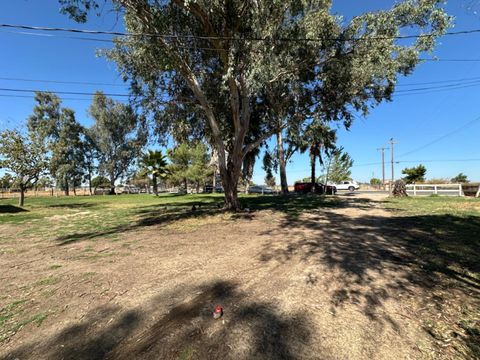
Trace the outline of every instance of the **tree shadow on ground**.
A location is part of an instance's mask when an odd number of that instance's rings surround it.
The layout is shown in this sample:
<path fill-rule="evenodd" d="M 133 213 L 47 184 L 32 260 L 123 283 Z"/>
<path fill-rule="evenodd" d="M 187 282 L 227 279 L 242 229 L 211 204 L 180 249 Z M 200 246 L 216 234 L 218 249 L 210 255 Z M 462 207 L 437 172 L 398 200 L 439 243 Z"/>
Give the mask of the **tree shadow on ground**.
<path fill-rule="evenodd" d="M 199 287 L 184 287 L 180 293 L 160 294 L 144 305 L 134 309 L 127 310 L 109 306 L 100 306 L 85 316 L 80 323 L 71 325 L 61 330 L 59 334 L 38 343 L 22 345 L 5 356 L 3 360 L 38 358 L 39 353 L 42 358 L 87 360 L 116 359 L 227 359 L 245 358 L 294 360 L 301 357 L 302 351 L 308 351 L 308 344 L 311 339 L 308 319 L 301 314 L 280 315 L 273 304 L 251 302 L 244 293 L 239 290 L 235 284 L 227 281 L 215 281 Z M 211 312 L 216 304 L 222 304 L 225 310 L 224 317 L 220 320 L 214 320 Z M 177 306 L 164 306 L 172 299 L 179 299 Z M 198 294 L 189 301 L 181 301 L 189 294 Z M 238 335 L 242 337 L 240 343 L 235 340 Z"/>
<path fill-rule="evenodd" d="M 323 209 L 350 207 L 350 199 L 345 199 L 335 196 L 328 196 L 313 194 L 300 195 L 296 194 L 291 194 L 287 196 L 264 196 L 242 197 L 240 200 L 244 208 L 247 208 L 252 211 L 271 210 L 279 211 L 294 219 L 305 212 L 310 212 Z M 354 200 L 357 208 L 362 209 L 370 208 L 372 201 L 364 198 L 355 198 Z"/>
<path fill-rule="evenodd" d="M 314 264 L 324 273 L 330 274 L 331 279 L 325 281 L 330 284 L 331 306 L 332 313 L 345 306 L 354 306 L 370 319 L 388 323 L 395 329 L 399 328 L 384 307 L 386 302 L 399 296 L 407 296 L 427 307 L 434 305 L 435 317 L 440 312 L 447 318 L 452 296 L 456 296 L 457 306 L 467 304 L 480 310 L 480 216 L 433 215 L 411 216 L 381 216 L 362 214 L 349 216 L 326 210 L 322 210 L 299 217 L 287 213 L 277 231 L 289 234 L 280 241 L 278 236 L 266 242 L 260 255 L 260 260 L 266 262 L 274 261 L 286 264 L 299 261 L 309 265 Z M 456 327 L 459 319 L 453 315 L 447 320 Z M 312 272 L 306 282 L 316 278 L 316 274 Z M 359 208 L 355 198 L 352 204 Z M 423 313 L 409 316 L 427 316 Z M 480 346 L 480 341 L 477 337 L 476 347 Z M 477 332 L 480 326 L 477 322 Z"/>
<path fill-rule="evenodd" d="M 8 204 L 3 204 L 5 205 L 0 205 L 0 214 L 5 213 L 13 213 L 26 212 L 29 210 L 23 209 L 23 208 Z"/>
<path fill-rule="evenodd" d="M 82 202 L 78 202 L 76 203 L 71 203 L 57 204 L 53 204 L 47 205 L 44 207 L 51 208 L 66 208 L 70 209 L 83 208 L 88 208 L 97 207 L 101 204 L 93 203 Z"/>
<path fill-rule="evenodd" d="M 58 245 L 66 245 L 80 241 L 89 240 L 130 231 L 145 227 L 160 225 L 166 225 L 181 220 L 192 218 L 197 218 L 199 219 L 223 212 L 219 203 L 213 202 L 202 203 L 197 200 L 193 200 L 188 202 L 184 202 L 180 204 L 176 203 L 164 203 L 156 205 L 141 207 L 134 211 L 133 214 L 137 219 L 130 223 L 114 226 L 107 230 L 83 232 L 79 232 L 60 236 L 56 238 Z"/>

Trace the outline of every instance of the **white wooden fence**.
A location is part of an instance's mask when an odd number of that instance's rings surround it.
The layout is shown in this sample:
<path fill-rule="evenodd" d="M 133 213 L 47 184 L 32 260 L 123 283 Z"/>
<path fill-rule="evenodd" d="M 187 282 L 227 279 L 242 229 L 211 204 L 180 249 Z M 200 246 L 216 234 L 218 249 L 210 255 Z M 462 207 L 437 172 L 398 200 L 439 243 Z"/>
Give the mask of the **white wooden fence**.
<path fill-rule="evenodd" d="M 410 184 L 406 186 L 407 190 L 407 194 L 411 196 L 426 196 L 433 195 L 456 196 L 464 196 L 462 188 L 462 184 Z"/>

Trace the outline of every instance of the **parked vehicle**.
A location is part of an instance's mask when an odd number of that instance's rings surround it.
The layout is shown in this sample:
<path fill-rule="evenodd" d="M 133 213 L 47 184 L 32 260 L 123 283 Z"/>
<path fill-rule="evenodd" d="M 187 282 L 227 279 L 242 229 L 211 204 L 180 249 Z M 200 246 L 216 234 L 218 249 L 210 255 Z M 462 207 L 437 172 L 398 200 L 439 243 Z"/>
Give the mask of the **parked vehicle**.
<path fill-rule="evenodd" d="M 360 187 L 356 181 L 343 181 L 343 182 L 335 184 L 334 186 L 335 186 L 337 190 L 347 190 L 351 192 L 352 192 L 359 189 Z"/>
<path fill-rule="evenodd" d="M 187 194 L 187 193 L 186 189 L 182 188 L 174 188 L 170 190 L 169 193 L 172 194 L 182 195 Z"/>
<path fill-rule="evenodd" d="M 274 192 L 274 190 L 270 187 L 263 185 L 253 185 L 248 188 L 248 193 L 251 194 L 273 194 Z"/>
<path fill-rule="evenodd" d="M 315 191 L 313 191 L 317 194 L 323 194 L 325 193 L 329 195 L 333 195 L 335 194 L 337 190 L 335 186 L 329 185 L 325 185 L 321 183 L 316 183 L 315 186 Z M 299 182 L 294 184 L 294 191 L 297 193 L 302 193 L 304 194 L 312 192 L 312 183 L 308 182 Z"/>
<path fill-rule="evenodd" d="M 217 185 L 215 188 L 211 185 L 206 185 L 203 190 L 204 193 L 223 193 L 224 191 L 223 187 L 221 185 Z"/>

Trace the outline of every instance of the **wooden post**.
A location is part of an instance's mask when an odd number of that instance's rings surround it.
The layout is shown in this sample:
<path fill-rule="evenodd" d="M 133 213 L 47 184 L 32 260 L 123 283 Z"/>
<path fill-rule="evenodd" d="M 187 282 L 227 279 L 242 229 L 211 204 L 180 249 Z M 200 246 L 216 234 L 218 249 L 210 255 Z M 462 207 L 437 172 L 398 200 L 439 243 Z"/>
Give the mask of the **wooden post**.
<path fill-rule="evenodd" d="M 413 185 L 413 191 L 415 197 L 416 195 L 416 184 Z"/>
<path fill-rule="evenodd" d="M 479 196 L 480 198 L 480 185 L 479 188 L 476 194 L 477 199 Z"/>
<path fill-rule="evenodd" d="M 434 194 L 438 194 L 437 185 L 434 185 Z"/>

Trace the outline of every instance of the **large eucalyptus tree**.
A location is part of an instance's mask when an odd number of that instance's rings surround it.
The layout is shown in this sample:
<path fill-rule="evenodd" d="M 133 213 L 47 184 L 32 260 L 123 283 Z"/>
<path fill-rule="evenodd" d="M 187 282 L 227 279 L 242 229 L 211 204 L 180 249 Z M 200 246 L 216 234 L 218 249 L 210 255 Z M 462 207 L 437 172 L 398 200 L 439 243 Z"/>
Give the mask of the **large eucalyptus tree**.
<path fill-rule="evenodd" d="M 132 35 L 117 38 L 115 49 L 107 53 L 117 64 L 124 78 L 131 80 L 133 92 L 143 101 L 142 108 L 152 113 L 157 122 L 157 131 L 162 134 L 171 134 L 176 131 L 191 131 L 204 136 L 217 151 L 219 168 L 225 190 L 225 209 L 236 209 L 240 206 L 237 197 L 237 185 L 245 156 L 286 125 L 279 121 L 272 121 L 270 117 L 252 118 L 258 100 L 269 83 L 287 88 L 287 93 L 278 97 L 280 103 L 291 89 L 304 88 L 309 90 L 306 94 L 312 101 L 309 111 L 325 121 L 342 119 L 348 124 L 352 119 L 354 110 L 365 111 L 369 105 L 392 95 L 398 74 L 409 74 L 418 63 L 422 52 L 432 50 L 436 39 L 448 27 L 449 19 L 441 7 L 443 0 L 406 0 L 398 2 L 389 10 L 368 13 L 355 18 L 345 25 L 340 17 L 331 13 L 332 0 L 112 0 L 116 8 L 123 16 L 127 32 Z M 99 5 L 96 0 L 60 0 L 64 11 L 78 21 L 86 21 L 88 11 Z M 429 35 L 411 39 L 398 39 L 405 29 L 410 34 L 428 33 Z M 303 117 L 299 116 L 296 121 L 303 122 Z M 180 112 L 187 116 L 174 116 Z"/>

